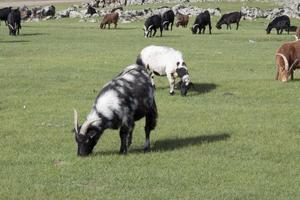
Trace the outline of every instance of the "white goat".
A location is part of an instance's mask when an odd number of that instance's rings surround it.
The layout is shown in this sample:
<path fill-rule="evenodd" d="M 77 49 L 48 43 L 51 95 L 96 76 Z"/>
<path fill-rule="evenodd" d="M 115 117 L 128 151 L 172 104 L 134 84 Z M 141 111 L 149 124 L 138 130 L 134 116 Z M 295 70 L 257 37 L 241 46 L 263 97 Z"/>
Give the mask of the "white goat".
<path fill-rule="evenodd" d="M 187 67 L 185 63 L 181 52 L 172 48 L 164 46 L 158 46 L 150 45 L 152 46 L 145 47 L 140 53 L 138 57 L 136 62 L 137 64 L 145 66 L 148 70 L 150 74 L 153 86 L 155 86 L 154 81 L 154 75 L 164 76 L 166 75 L 168 79 L 170 87 L 170 95 L 174 95 L 175 80 L 177 76 L 181 78 L 181 95 L 185 96 L 190 86 L 190 78 L 188 72 Z"/>

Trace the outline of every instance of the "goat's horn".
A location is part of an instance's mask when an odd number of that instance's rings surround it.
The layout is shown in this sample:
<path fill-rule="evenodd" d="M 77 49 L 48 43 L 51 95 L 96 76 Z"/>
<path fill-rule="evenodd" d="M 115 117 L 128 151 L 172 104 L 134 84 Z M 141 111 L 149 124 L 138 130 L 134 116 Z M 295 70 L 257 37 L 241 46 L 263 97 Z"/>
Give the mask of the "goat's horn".
<path fill-rule="evenodd" d="M 15 29 L 11 24 L 7 24 L 11 27 L 11 29 L 15 30 Z"/>
<path fill-rule="evenodd" d="M 75 133 L 78 134 L 78 115 L 76 109 L 72 109 L 74 110 L 74 123 Z"/>
<path fill-rule="evenodd" d="M 84 122 L 80 130 L 80 133 L 78 134 L 85 135 L 88 129 L 91 124 L 97 121 L 101 122 L 101 118 L 97 119 L 89 120 L 85 122 Z"/>
<path fill-rule="evenodd" d="M 150 25 L 148 28 L 148 31 L 150 31 L 153 26 L 154 25 Z"/>
<path fill-rule="evenodd" d="M 287 70 L 289 70 L 289 66 L 286 56 L 282 55 L 284 54 L 278 53 L 275 55 L 281 56 L 283 58 L 285 66 L 285 70 L 289 71 Z"/>
<path fill-rule="evenodd" d="M 296 59 L 291 66 L 289 70 L 289 73 L 292 71 L 295 65 L 295 64 L 300 60 Z"/>
<path fill-rule="evenodd" d="M 197 26 L 199 26 L 199 24 L 194 24 L 193 27 L 194 28 Z"/>
<path fill-rule="evenodd" d="M 164 26 L 166 23 L 170 23 L 168 21 L 164 21 L 163 24 Z"/>

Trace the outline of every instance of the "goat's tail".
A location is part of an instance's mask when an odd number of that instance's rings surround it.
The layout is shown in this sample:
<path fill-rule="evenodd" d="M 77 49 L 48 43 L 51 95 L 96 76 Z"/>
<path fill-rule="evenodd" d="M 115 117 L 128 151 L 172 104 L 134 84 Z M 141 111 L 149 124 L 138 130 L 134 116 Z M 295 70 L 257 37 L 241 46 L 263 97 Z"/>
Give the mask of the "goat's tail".
<path fill-rule="evenodd" d="M 144 128 L 149 128 L 147 129 L 151 130 L 155 129 L 157 123 L 157 119 L 158 115 L 157 110 L 155 99 L 153 99 L 153 104 L 146 116 L 146 127 Z"/>

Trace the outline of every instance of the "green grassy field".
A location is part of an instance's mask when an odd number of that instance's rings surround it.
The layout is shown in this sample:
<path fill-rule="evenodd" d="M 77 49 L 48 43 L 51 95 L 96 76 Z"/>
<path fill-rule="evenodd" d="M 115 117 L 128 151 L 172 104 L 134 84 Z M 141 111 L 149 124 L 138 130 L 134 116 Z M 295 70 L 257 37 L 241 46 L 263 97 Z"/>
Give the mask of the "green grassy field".
<path fill-rule="evenodd" d="M 274 80 L 275 73 L 274 52 L 283 42 L 295 39 L 292 35 L 265 34 L 266 20 L 248 21 L 241 21 L 240 30 L 217 30 L 213 26 L 212 35 L 192 35 L 190 29 L 176 28 L 171 32 L 163 32 L 163 37 L 144 39 L 142 30 L 143 22 L 120 24 L 118 30 L 99 30 L 96 23 L 79 23 L 77 19 L 23 24 L 20 36 L 10 37 L 3 23 L 0 27 L 0 129 L 0 199 L 181 199 L 270 199 L 295 200 L 300 198 L 300 172 L 299 124 L 300 74 L 296 73 L 296 80 L 285 84 Z M 87 115 L 100 88 L 124 68 L 134 62 L 140 50 L 149 44 L 166 45 L 176 48 L 183 52 L 195 89 L 189 92 L 187 97 L 181 97 L 178 90 L 175 96 L 169 96 L 167 77 L 156 77 L 156 98 L 159 115 L 157 128 L 151 135 L 152 151 L 146 154 L 142 151 L 144 140 L 144 120 L 137 122 L 132 145 L 127 156 L 118 156 L 120 142 L 118 131 L 107 130 L 94 150 L 92 156 L 85 158 L 76 157 L 76 146 L 73 133 L 73 107 L 78 110 L 81 124 Z M 300 20 L 293 20 L 293 24 L 300 25 Z M 214 26 L 218 17 L 213 17 Z M 230 4 L 223 4 L 230 10 Z"/>

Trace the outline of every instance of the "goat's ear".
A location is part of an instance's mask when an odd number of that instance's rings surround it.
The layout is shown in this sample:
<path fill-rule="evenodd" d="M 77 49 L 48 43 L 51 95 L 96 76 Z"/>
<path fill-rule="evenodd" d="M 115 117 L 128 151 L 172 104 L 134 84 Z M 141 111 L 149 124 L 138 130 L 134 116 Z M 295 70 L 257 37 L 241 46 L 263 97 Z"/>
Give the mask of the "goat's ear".
<path fill-rule="evenodd" d="M 180 62 L 177 62 L 176 65 L 179 66 Z"/>

